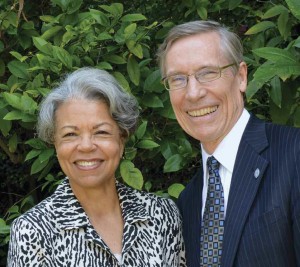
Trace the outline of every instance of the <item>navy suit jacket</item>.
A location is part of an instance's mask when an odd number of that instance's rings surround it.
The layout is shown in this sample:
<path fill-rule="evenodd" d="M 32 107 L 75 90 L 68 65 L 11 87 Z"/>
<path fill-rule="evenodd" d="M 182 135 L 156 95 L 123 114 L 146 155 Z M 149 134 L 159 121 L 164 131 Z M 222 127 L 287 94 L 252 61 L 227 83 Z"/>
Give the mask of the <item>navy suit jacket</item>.
<path fill-rule="evenodd" d="M 300 129 L 267 123 L 251 116 L 241 140 L 235 162 L 227 207 L 225 222 L 221 267 L 287 267 L 300 266 Z M 188 267 L 200 267 L 200 233 L 202 201 L 203 173 L 201 169 L 193 178 L 181 194 L 178 200 L 178 205 L 183 218 L 183 230 Z"/>

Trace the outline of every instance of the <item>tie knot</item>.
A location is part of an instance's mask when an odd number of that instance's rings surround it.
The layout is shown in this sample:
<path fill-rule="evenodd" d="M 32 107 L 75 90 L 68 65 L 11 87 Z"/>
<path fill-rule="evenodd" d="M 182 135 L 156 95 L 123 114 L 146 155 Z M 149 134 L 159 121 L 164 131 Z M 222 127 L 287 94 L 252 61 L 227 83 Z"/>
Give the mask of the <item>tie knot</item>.
<path fill-rule="evenodd" d="M 220 165 L 220 163 L 213 157 L 215 156 L 212 156 L 207 159 L 207 163 L 208 169 L 214 171 L 214 170 L 218 170 Z"/>

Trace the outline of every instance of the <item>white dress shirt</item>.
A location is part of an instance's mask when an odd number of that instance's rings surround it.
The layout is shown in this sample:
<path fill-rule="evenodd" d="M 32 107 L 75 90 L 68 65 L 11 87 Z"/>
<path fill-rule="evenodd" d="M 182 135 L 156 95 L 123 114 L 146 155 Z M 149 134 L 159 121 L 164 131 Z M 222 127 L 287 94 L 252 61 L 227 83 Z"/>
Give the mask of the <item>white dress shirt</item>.
<path fill-rule="evenodd" d="M 233 170 L 238 149 L 241 139 L 247 124 L 249 120 L 250 116 L 249 112 L 245 109 L 237 122 L 231 130 L 225 137 L 218 146 L 214 152 L 213 155 L 218 161 L 220 164 L 219 172 L 221 180 L 223 186 L 224 196 L 224 215 L 226 215 L 226 212 L 229 194 Z M 203 180 L 202 203 L 206 202 L 207 195 L 208 181 L 208 171 L 206 162 L 208 157 L 212 156 L 206 152 L 201 143 L 203 166 Z M 203 217 L 205 205 L 203 204 L 202 207 L 202 217 Z"/>

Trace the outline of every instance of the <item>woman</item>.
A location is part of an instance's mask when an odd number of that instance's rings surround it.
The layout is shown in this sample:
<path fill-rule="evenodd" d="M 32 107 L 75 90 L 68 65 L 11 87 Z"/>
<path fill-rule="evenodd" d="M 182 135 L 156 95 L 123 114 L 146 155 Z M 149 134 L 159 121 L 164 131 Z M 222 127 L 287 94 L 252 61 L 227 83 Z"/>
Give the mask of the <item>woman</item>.
<path fill-rule="evenodd" d="M 135 128 L 138 116 L 138 108 L 135 99 L 130 95 L 124 92 L 115 79 L 105 71 L 89 68 L 82 68 L 69 75 L 63 83 L 51 92 L 42 103 L 38 123 L 38 134 L 41 139 L 54 145 L 60 166 L 67 177 L 52 195 L 14 221 L 12 226 L 8 260 L 8 267 L 19 266 L 133 266 L 185 266 L 184 249 L 178 210 L 171 200 L 160 198 L 155 195 L 131 189 L 116 181 L 115 173 L 124 150 L 124 143 Z"/>

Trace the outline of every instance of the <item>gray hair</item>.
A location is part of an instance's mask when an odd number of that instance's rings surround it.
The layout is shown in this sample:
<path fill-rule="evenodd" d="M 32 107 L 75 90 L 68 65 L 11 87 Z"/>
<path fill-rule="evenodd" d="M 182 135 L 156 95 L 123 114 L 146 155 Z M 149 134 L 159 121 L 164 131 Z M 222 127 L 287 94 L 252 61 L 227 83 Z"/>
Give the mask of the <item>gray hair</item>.
<path fill-rule="evenodd" d="M 113 119 L 116 121 L 123 137 L 128 138 L 130 134 L 134 132 L 137 122 L 139 114 L 138 108 L 138 104 L 135 98 L 124 90 L 114 77 L 107 72 L 99 69 L 86 67 L 77 70 L 66 76 L 65 80 L 62 81 L 59 86 L 52 90 L 41 103 L 37 126 L 37 131 L 39 138 L 50 144 L 54 142 L 55 126 L 55 113 L 59 106 L 71 99 L 101 100 L 105 102 L 108 106 Z"/>
<path fill-rule="evenodd" d="M 174 42 L 179 39 L 189 36 L 203 33 L 214 32 L 218 33 L 220 37 L 221 50 L 223 51 L 224 55 L 230 63 L 236 63 L 235 70 L 237 70 L 239 63 L 243 61 L 243 48 L 239 37 L 234 33 L 230 31 L 225 27 L 221 26 L 218 22 L 212 21 L 193 21 L 182 24 L 176 26 L 171 29 L 168 34 L 164 41 L 160 46 L 157 53 L 157 58 L 160 68 L 162 77 L 166 76 L 165 75 L 165 63 L 166 55 L 168 51 Z"/>

